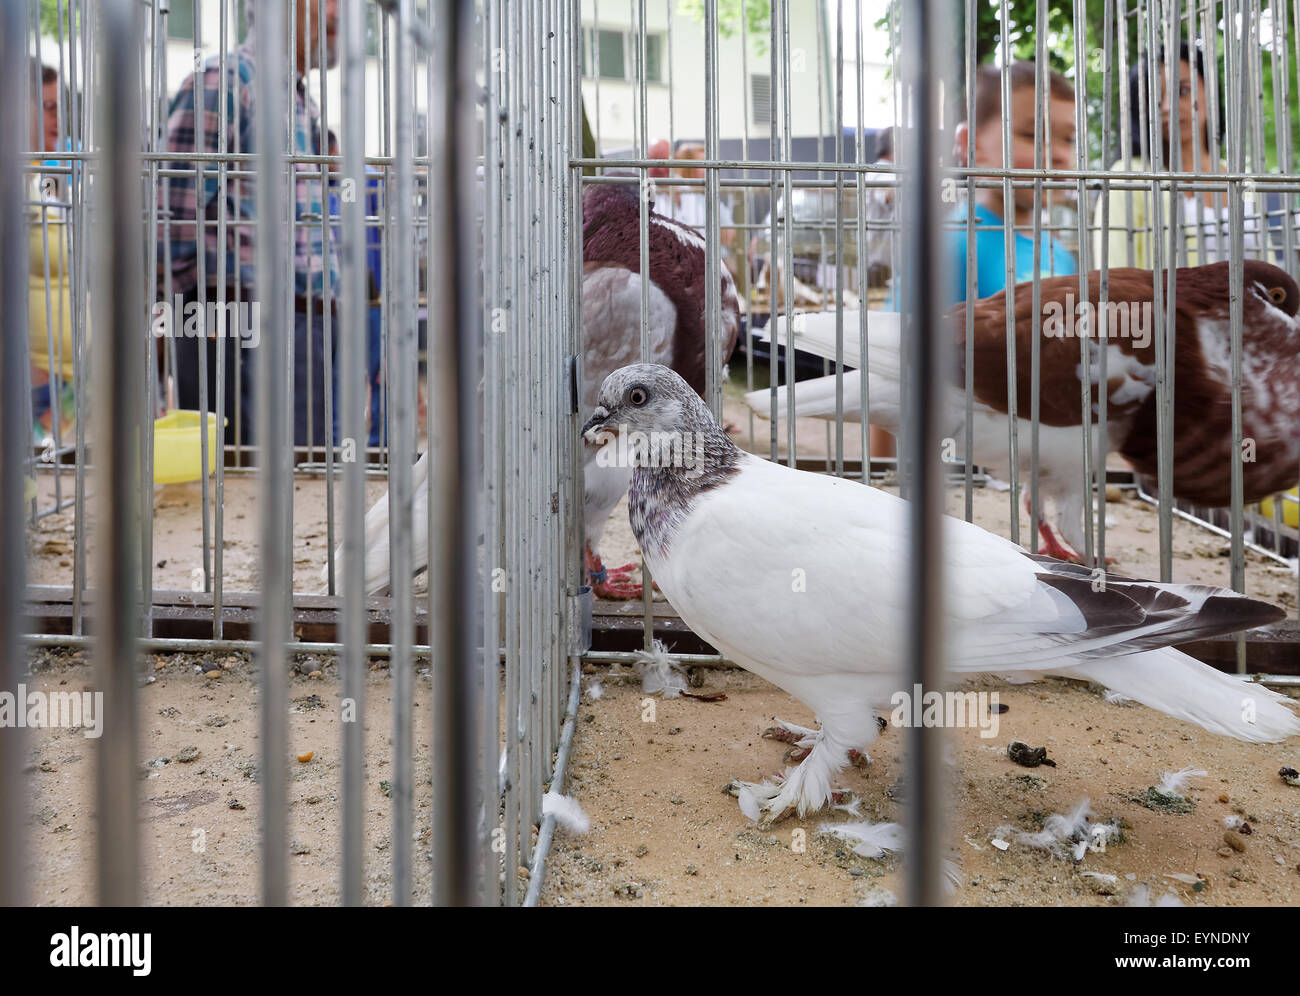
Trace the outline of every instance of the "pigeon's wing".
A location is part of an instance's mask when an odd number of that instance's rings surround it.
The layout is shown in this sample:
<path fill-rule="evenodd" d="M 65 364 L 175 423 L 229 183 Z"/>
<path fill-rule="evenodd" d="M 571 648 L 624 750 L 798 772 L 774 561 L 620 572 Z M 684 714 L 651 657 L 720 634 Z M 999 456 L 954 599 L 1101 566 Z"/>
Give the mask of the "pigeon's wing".
<path fill-rule="evenodd" d="M 589 413 L 596 406 L 596 397 L 605 378 L 617 368 L 640 360 L 640 320 L 642 285 L 640 273 L 616 264 L 589 262 L 584 265 L 582 306 L 583 338 L 582 401 L 584 413 Z M 650 362 L 667 364 L 672 356 L 672 335 L 677 322 L 677 309 L 665 293 L 651 280 L 648 290 L 650 306 L 647 321 L 650 344 Z"/>
<path fill-rule="evenodd" d="M 646 555 L 663 591 L 688 625 L 727 656 L 826 712 L 858 695 L 861 681 L 874 678 L 875 695 L 901 687 L 906 650 L 907 586 L 906 503 L 878 490 L 822 475 L 805 474 L 749 456 L 729 482 L 699 495 L 677 528 L 665 556 Z M 944 606 L 949 666 L 954 673 L 1053 673 L 1093 679 L 1145 704 L 1220 733 L 1255 742 L 1276 741 L 1300 733 L 1300 720 L 1275 692 L 1239 683 L 1169 645 L 1277 621 L 1284 611 L 1226 590 L 1097 576 L 1083 568 L 1026 554 L 1019 547 L 962 520 L 944 519 Z"/>
<path fill-rule="evenodd" d="M 899 667 L 906 648 L 904 625 L 907 613 L 907 503 L 879 490 L 822 475 L 806 474 L 750 457 L 729 483 L 701 495 L 674 535 L 662 587 L 690 625 L 698 618 L 705 630 L 748 658 L 806 673 L 891 671 Z M 950 667 L 963 672 L 1066 669 L 1092 657 L 1131 653 L 1276 620 L 1281 610 L 1206 586 L 1163 585 L 1113 577 L 1094 578 L 1088 570 L 1026 554 L 1021 548 L 972 524 L 945 517 L 942 554 L 945 577 L 944 611 L 951 641 Z"/>
<path fill-rule="evenodd" d="M 1017 284 L 1012 290 L 1018 414 L 1027 415 L 1033 380 L 1032 350 L 1036 340 L 1039 346 L 1040 421 L 1047 426 L 1068 426 L 1081 424 L 1081 336 L 1086 338 L 1092 401 L 1090 418 L 1095 418 L 1102 375 L 1102 356 L 1105 352 L 1108 417 L 1117 422 L 1132 416 L 1155 389 L 1155 364 L 1153 316 L 1154 290 L 1150 271 L 1116 267 L 1109 271 L 1107 307 L 1100 307 L 1100 276 L 1097 270 L 1088 275 L 1088 308 L 1080 309 L 1079 276 L 1051 277 L 1040 282 L 1036 309 L 1033 283 Z M 975 400 L 1002 414 L 1008 410 L 1007 317 L 1007 291 L 954 307 L 947 316 L 954 334 L 956 373 L 953 383 L 965 385 L 968 309 L 972 328 Z"/>

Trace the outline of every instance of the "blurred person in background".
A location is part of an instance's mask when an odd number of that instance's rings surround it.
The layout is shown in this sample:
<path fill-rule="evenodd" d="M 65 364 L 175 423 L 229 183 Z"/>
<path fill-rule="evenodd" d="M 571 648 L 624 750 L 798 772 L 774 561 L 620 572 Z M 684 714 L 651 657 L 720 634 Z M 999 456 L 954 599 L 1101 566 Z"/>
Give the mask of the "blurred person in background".
<path fill-rule="evenodd" d="M 159 269 L 170 254 L 172 288 L 186 306 L 202 297 L 210 303 L 256 302 L 256 181 L 230 178 L 223 193 L 213 170 L 198 178 L 194 162 L 176 161 L 167 164 L 185 175 L 162 177 L 159 192 L 160 211 L 167 204 L 172 217 L 160 225 Z M 294 445 L 327 446 L 331 432 L 325 417 L 324 298 L 327 285 L 337 294 L 339 283 L 337 248 L 332 239 L 326 247 L 320 222 L 328 202 L 317 164 L 296 164 L 290 187 L 295 218 L 315 221 L 292 229 Z M 169 151 L 177 153 L 255 153 L 258 53 L 255 21 L 246 40 L 226 58 L 225 75 L 216 56 L 185 80 L 171 102 L 167 126 Z M 170 333 L 175 339 L 177 400 L 182 409 L 199 409 L 199 348 L 207 349 L 207 409 L 216 411 L 216 350 L 225 348 L 226 442 L 234 443 L 235 405 L 239 406 L 242 443 L 253 441 L 256 360 L 260 338 L 203 328 L 197 336 L 184 328 L 181 315 L 172 315 Z M 318 107 L 307 93 L 306 74 L 311 70 L 337 66 L 338 0 L 325 1 L 323 24 L 317 0 L 296 0 L 295 85 L 291 107 L 291 155 L 328 155 L 331 137 L 322 124 Z M 217 221 L 220 197 L 225 196 L 228 222 L 225 245 L 219 245 Z M 227 109 L 226 146 L 221 145 L 219 110 L 224 89 Z M 218 286 L 218 258 L 225 253 L 227 286 Z M 335 340 L 340 333 L 336 300 L 329 305 Z M 203 118 L 199 123 L 195 100 L 196 78 L 202 94 Z M 236 363 L 236 347 L 245 342 L 242 363 Z M 201 240 L 197 231 L 199 218 L 206 221 Z M 318 64 L 323 39 L 326 65 Z M 254 8 L 250 5 L 245 12 L 252 22 Z M 160 294 L 166 285 L 160 272 Z"/>
<path fill-rule="evenodd" d="M 704 186 L 665 185 L 656 194 L 654 207 L 657 212 L 694 228 L 704 236 L 707 223 L 707 201 Z M 720 238 L 722 247 L 722 259 L 734 276 L 735 268 L 729 260 L 738 238 L 733 213 L 725 197 L 720 195 L 718 201 Z M 678 144 L 674 159 L 700 161 L 705 160 L 705 148 L 702 143 L 684 142 Z M 707 171 L 702 167 L 672 167 L 672 175 L 680 178 L 703 181 Z M 660 158 L 651 149 L 651 158 Z"/>
<path fill-rule="evenodd" d="M 1161 169 L 1216 174 L 1227 172 L 1226 159 L 1211 156 L 1211 136 L 1215 137 L 1222 154 L 1225 128 L 1221 85 L 1215 107 L 1209 106 L 1204 59 L 1201 50 L 1183 42 L 1179 50 L 1177 99 L 1170 99 L 1167 63 L 1162 56 L 1157 70 L 1160 92 Z M 1182 190 L 1175 206 L 1168 187 L 1160 192 L 1161 235 L 1165 266 L 1195 266 L 1226 258 L 1230 231 L 1228 197 L 1221 192 Z M 1103 238 L 1102 223 L 1104 202 L 1109 201 L 1108 267 L 1137 267 L 1149 269 L 1154 265 L 1152 234 L 1156 219 L 1150 190 L 1112 190 L 1098 198 L 1094 213 L 1093 263 L 1100 267 Z M 1145 96 L 1150 60 L 1144 59 L 1129 70 L 1131 158 L 1121 155 L 1110 168 L 1147 173 L 1153 170 L 1152 157 L 1143 154 L 1150 144 Z M 1253 216 L 1248 202 L 1243 243 L 1247 256 L 1259 258 L 1263 249 L 1258 216 Z M 1169 224 L 1179 225 L 1179 244 L 1186 249 L 1186 257 L 1168 258 Z M 1178 116 L 1178 147 L 1171 144 L 1173 114 Z"/>
<path fill-rule="evenodd" d="M 1004 168 L 1003 118 L 1011 119 L 1011 169 L 1035 169 L 1035 62 L 1021 60 L 1005 68 L 1010 82 L 1010 108 L 1002 108 L 1002 69 L 991 64 L 977 68 L 975 80 L 975 121 L 959 123 L 954 134 L 954 155 L 956 164 Z M 966 301 L 968 255 L 975 258 L 976 298 L 986 298 L 1006 288 L 1008 257 L 1004 219 L 1009 215 L 1016 229 L 1032 225 L 1034 198 L 1033 184 L 1013 187 L 1012 204 L 1005 204 L 1002 185 L 976 188 L 974 205 L 960 204 L 949 220 L 957 226 L 944 234 L 951 263 L 949 275 L 951 282 L 944 305 Z M 1069 169 L 1075 164 L 1074 89 L 1061 72 L 1048 71 L 1048 90 L 1042 134 L 1051 138 L 1045 149 L 1045 169 Z M 1076 274 L 1076 259 L 1054 234 L 1043 232 L 1038 272 L 1042 277 Z M 1030 280 L 1034 275 L 1034 240 L 1017 229 L 1013 234 L 1014 283 Z M 975 214 L 975 244 L 972 252 L 968 246 L 965 221 L 971 209 Z M 968 136 L 974 131 L 974 161 L 968 163 Z"/>
<path fill-rule="evenodd" d="M 75 400 L 72 383 L 74 378 L 68 220 L 66 206 L 60 198 L 66 194 L 67 182 L 58 175 L 35 172 L 29 173 L 29 344 L 35 445 L 44 446 L 55 437 L 54 408 L 59 410 L 59 440 L 65 443 L 74 424 Z M 59 124 L 60 83 L 57 71 L 32 59 L 31 74 L 30 148 L 37 151 L 56 151 L 60 147 Z M 35 164 L 56 165 L 60 161 L 34 158 Z"/>

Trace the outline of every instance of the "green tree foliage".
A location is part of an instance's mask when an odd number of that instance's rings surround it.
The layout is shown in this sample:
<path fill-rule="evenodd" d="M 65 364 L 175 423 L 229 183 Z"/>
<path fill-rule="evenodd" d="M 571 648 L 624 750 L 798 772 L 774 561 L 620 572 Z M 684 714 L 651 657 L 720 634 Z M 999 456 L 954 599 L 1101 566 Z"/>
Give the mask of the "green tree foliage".
<path fill-rule="evenodd" d="M 732 38 L 744 28 L 755 52 L 760 55 L 767 53 L 770 34 L 770 24 L 771 6 L 768 0 L 717 0 L 718 35 L 723 38 Z M 705 20 L 705 0 L 679 0 L 678 11 L 702 24 Z"/>
<path fill-rule="evenodd" d="M 1119 154 L 1119 92 L 1129 84 L 1118 62 L 1118 36 L 1113 27 L 1111 38 L 1103 38 L 1106 0 L 1083 0 L 1085 65 L 1083 81 L 1087 96 L 1089 162 L 1110 164 Z M 1292 170 L 1300 169 L 1300 96 L 1295 63 L 1295 25 L 1289 22 L 1285 44 L 1289 47 L 1288 92 L 1285 108 L 1275 106 L 1273 57 L 1267 49 L 1262 54 L 1259 93 L 1247 96 L 1247 101 L 1261 101 L 1266 169 L 1278 169 L 1277 125 L 1280 120 L 1291 128 Z M 1047 0 L 1043 15 L 1046 27 L 1045 48 L 1049 67 L 1064 74 L 1078 88 L 1079 74 L 1076 66 L 1075 3 L 1064 0 Z M 1036 0 L 1006 0 L 1006 45 L 1012 59 L 1035 59 L 1038 16 Z M 1001 0 L 974 0 L 975 59 L 978 65 L 991 61 L 1002 46 L 1004 30 L 1003 12 Z M 1125 18 L 1129 66 L 1135 65 L 1146 48 L 1144 16 Z M 967 4 L 954 4 L 954 14 L 961 22 L 954 42 L 956 63 L 961 69 L 958 82 L 964 85 L 964 62 Z M 957 120 L 964 116 L 965 96 L 961 86 L 948 98 Z M 1109 139 L 1102 139 L 1104 101 L 1110 100 L 1111 130 Z M 889 14 L 876 25 L 883 31 L 901 8 L 899 0 L 892 0 Z M 1224 77 L 1223 40 L 1219 34 L 1216 56 L 1220 81 Z M 1110 89 L 1104 87 L 1107 63 L 1111 70 Z M 1137 5 L 1136 0 L 1129 0 L 1126 5 L 1131 13 Z M 1271 35 L 1263 40 L 1271 45 Z M 1140 26 L 1145 37 L 1139 39 Z"/>
<path fill-rule="evenodd" d="M 62 32 L 65 40 L 70 33 L 72 24 L 70 5 L 69 0 L 55 0 L 39 0 L 40 28 L 41 35 L 54 38 L 59 36 L 59 23 L 60 5 L 62 8 Z M 79 26 L 79 18 L 75 23 Z"/>

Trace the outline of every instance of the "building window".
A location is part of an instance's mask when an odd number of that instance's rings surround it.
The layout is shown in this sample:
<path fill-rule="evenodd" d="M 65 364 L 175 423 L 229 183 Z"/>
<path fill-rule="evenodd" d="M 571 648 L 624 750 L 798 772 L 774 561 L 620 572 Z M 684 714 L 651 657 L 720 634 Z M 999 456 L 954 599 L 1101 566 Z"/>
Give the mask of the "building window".
<path fill-rule="evenodd" d="M 658 35 L 646 35 L 646 81 L 652 83 L 661 83 L 665 81 L 662 60 L 662 37 Z M 636 36 L 629 36 L 629 45 L 632 52 L 634 65 L 639 62 L 640 51 Z M 635 80 L 638 74 L 634 73 L 631 78 Z"/>
<path fill-rule="evenodd" d="M 167 28 L 168 37 L 175 39 L 194 40 L 194 0 L 172 0 Z"/>
<path fill-rule="evenodd" d="M 598 50 L 597 62 L 600 76 L 607 79 L 625 79 L 624 36 L 622 32 L 607 30 L 596 31 Z"/>
<path fill-rule="evenodd" d="M 633 33 L 616 30 L 588 28 L 584 30 L 581 51 L 582 74 L 589 78 L 596 75 L 603 79 L 636 82 L 639 78 L 638 68 L 640 56 L 640 48 L 637 36 Z M 662 83 L 666 80 L 664 35 L 646 35 L 646 78 L 648 83 Z"/>
<path fill-rule="evenodd" d="M 751 121 L 754 125 L 771 126 L 771 78 L 769 74 L 759 74 L 755 73 L 750 76 L 750 91 Z"/>

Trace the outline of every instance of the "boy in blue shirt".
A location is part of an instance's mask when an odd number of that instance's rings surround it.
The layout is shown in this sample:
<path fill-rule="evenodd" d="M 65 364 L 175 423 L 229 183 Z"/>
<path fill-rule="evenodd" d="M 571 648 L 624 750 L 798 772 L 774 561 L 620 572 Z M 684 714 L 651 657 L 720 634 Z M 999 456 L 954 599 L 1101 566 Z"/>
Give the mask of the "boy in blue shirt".
<path fill-rule="evenodd" d="M 1005 206 L 1002 185 L 975 190 L 975 214 L 976 298 L 984 298 L 1003 290 L 1006 284 Z M 1001 69 L 987 64 L 975 72 L 975 166 L 1003 167 Z M 1047 117 L 1051 133 L 1044 124 L 1044 166 L 1048 169 L 1069 169 L 1075 164 L 1074 90 L 1066 77 L 1052 70 L 1048 79 Z M 1025 60 L 1009 66 L 1012 169 L 1034 169 L 1035 64 Z M 966 225 L 968 204 L 962 202 L 950 218 L 957 227 L 945 233 L 951 258 L 950 287 L 945 303 L 952 304 L 966 301 L 968 239 Z M 1075 274 L 1078 268 L 1074 257 L 1056 238 L 1045 232 L 1040 254 L 1040 273 L 1044 276 Z M 1017 230 L 1014 234 L 1015 282 L 1033 279 L 1033 238 Z M 1013 188 L 1013 224 L 1018 228 L 1032 225 L 1034 192 L 1032 185 Z M 963 122 L 954 130 L 955 160 L 958 165 L 967 165 L 969 123 Z M 1044 191 L 1044 205 L 1051 192 Z"/>

